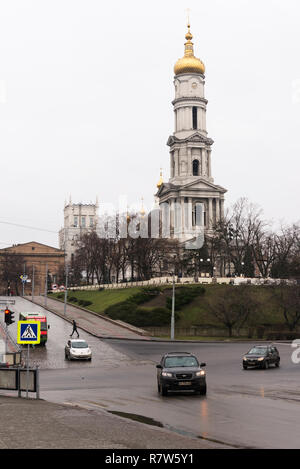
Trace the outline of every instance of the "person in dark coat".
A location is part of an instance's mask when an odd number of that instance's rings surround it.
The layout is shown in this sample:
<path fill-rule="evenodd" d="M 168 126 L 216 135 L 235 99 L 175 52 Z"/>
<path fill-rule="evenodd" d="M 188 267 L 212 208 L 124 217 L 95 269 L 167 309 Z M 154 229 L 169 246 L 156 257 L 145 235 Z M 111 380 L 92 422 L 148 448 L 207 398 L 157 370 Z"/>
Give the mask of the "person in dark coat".
<path fill-rule="evenodd" d="M 79 338 L 79 334 L 77 329 L 77 325 L 75 320 L 73 320 L 73 329 L 71 334 L 70 337 L 72 337 L 75 331 L 77 334 L 77 338 Z"/>

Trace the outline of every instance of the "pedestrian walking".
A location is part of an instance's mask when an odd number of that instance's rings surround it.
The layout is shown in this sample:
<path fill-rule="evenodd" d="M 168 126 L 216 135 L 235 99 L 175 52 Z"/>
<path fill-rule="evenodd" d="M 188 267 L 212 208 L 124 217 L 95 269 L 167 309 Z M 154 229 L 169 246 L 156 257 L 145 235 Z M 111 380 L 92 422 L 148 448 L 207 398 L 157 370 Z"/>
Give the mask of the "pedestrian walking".
<path fill-rule="evenodd" d="M 77 329 L 77 325 L 75 320 L 73 320 L 73 329 L 71 334 L 70 337 L 72 337 L 75 331 L 77 334 L 77 338 L 79 338 L 79 334 Z"/>

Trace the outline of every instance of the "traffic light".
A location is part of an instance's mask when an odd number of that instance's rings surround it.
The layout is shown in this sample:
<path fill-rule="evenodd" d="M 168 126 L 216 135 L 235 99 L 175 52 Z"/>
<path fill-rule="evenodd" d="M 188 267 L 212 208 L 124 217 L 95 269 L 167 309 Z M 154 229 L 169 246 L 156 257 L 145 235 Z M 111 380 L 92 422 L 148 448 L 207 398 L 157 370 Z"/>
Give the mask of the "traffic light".
<path fill-rule="evenodd" d="M 15 322 L 14 317 L 14 313 L 12 310 L 10 313 L 10 324 L 14 323 Z"/>
<path fill-rule="evenodd" d="M 15 322 L 14 319 L 14 312 L 10 311 L 7 307 L 4 312 L 5 318 L 5 323 L 8 325 L 10 325 Z"/>

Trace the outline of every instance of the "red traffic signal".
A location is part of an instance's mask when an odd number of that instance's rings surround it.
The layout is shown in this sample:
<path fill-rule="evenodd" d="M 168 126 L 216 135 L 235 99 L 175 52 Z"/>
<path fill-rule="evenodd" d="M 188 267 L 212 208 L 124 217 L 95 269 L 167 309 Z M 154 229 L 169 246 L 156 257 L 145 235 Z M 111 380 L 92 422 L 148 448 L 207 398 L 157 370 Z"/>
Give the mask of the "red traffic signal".
<path fill-rule="evenodd" d="M 15 322 L 14 319 L 14 313 L 7 308 L 6 308 L 4 312 L 4 316 L 5 322 L 8 326 L 9 325 Z"/>

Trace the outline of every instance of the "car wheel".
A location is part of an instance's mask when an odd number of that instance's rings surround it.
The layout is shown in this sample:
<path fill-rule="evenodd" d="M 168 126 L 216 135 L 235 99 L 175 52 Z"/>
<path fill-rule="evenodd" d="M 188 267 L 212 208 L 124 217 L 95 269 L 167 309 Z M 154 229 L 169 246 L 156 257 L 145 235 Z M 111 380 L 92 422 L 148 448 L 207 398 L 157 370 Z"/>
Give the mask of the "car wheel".
<path fill-rule="evenodd" d="M 161 384 L 160 387 L 160 395 L 163 396 L 167 396 L 168 392 L 166 388 L 166 387 Z"/>
<path fill-rule="evenodd" d="M 247 370 L 248 366 L 247 368 L 247 365 L 243 365 L 243 369 L 246 370 Z"/>
<path fill-rule="evenodd" d="M 201 395 L 206 395 L 207 393 L 207 387 L 206 385 L 204 386 L 198 390 L 198 393 Z"/>
<path fill-rule="evenodd" d="M 278 367 L 280 366 L 280 361 L 279 359 L 276 363 L 275 361 L 275 366 Z"/>
<path fill-rule="evenodd" d="M 269 367 L 269 362 L 266 360 L 263 365 L 263 369 L 267 370 Z"/>

